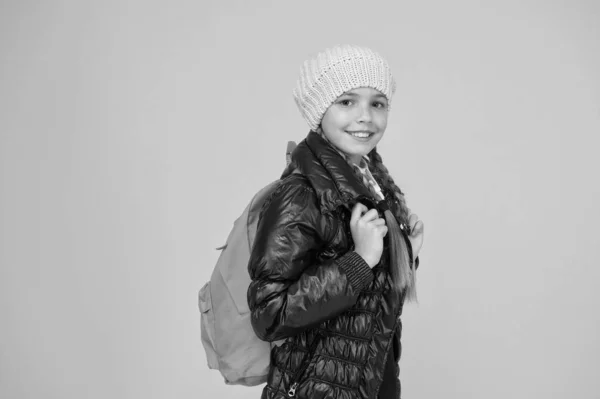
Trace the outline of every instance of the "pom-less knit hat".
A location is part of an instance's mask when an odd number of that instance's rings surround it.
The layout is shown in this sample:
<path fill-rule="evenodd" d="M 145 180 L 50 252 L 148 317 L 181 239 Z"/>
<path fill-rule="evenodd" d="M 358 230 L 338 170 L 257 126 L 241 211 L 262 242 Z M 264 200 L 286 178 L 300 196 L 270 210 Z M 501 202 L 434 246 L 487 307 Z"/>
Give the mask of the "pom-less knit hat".
<path fill-rule="evenodd" d="M 395 90 L 395 82 L 387 61 L 374 51 L 368 48 L 350 45 L 343 45 L 331 48 L 319 53 L 315 57 L 304 62 L 301 68 L 299 78 L 293 93 L 295 101 L 303 117 L 307 122 L 312 131 L 317 129 L 325 112 L 334 101 L 342 94 L 350 90 L 361 87 L 370 87 L 379 91 L 387 97 L 389 105 Z"/>

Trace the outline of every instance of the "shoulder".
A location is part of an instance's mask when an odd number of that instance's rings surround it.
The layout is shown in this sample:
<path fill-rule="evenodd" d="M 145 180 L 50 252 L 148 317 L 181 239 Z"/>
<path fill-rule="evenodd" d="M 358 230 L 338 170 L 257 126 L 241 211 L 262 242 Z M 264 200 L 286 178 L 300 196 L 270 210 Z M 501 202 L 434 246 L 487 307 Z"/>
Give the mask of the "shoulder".
<path fill-rule="evenodd" d="M 281 179 L 278 185 L 277 189 L 283 192 L 287 191 L 296 193 L 305 192 L 314 195 L 316 198 L 316 194 L 314 189 L 311 185 L 307 177 L 300 173 L 293 173 Z"/>
<path fill-rule="evenodd" d="M 310 184 L 307 178 L 301 174 L 293 173 L 281 179 L 276 185 L 273 191 L 266 200 L 262 208 L 262 212 L 272 211 L 276 209 L 280 211 L 284 209 L 289 214 L 299 212 L 304 208 L 317 208 L 317 197 L 315 191 Z"/>
<path fill-rule="evenodd" d="M 263 205 L 260 218 L 260 223 L 265 228 L 276 230 L 281 229 L 299 228 L 307 231 L 311 231 L 322 237 L 327 236 L 332 226 L 331 215 L 322 213 L 317 194 L 307 178 L 301 174 L 292 174 L 281 179 L 275 189 L 267 199 Z"/>

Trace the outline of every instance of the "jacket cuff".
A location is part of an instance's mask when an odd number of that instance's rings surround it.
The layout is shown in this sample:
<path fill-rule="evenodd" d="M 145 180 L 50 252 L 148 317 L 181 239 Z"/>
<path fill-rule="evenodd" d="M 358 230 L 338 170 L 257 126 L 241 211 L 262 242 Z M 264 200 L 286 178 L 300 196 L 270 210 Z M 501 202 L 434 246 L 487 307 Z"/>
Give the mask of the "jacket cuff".
<path fill-rule="evenodd" d="M 337 263 L 346 274 L 351 285 L 357 290 L 361 290 L 367 287 L 374 279 L 374 275 L 371 269 L 364 259 L 360 255 L 353 251 L 350 251 L 345 254 L 336 260 Z"/>

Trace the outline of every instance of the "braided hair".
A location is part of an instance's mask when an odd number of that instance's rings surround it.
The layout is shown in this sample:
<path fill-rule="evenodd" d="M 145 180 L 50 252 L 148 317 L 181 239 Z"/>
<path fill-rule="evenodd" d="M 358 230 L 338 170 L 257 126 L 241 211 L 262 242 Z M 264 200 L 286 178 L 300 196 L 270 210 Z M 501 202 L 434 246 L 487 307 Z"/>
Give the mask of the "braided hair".
<path fill-rule="evenodd" d="M 408 224 L 408 217 L 410 213 L 410 209 L 407 207 L 404 194 L 396 184 L 383 162 L 381 155 L 377 152 L 377 148 L 374 148 L 368 155 L 371 167 L 370 169 L 373 175 L 381 181 L 382 181 L 383 185 L 392 191 L 398 205 L 398 213 L 396 216 L 400 221 L 406 225 Z"/>
<path fill-rule="evenodd" d="M 395 217 L 389 217 L 386 214 L 386 224 L 388 228 L 390 247 L 390 256 L 392 260 L 392 264 L 390 270 L 390 274 L 395 287 L 401 291 L 405 289 L 406 299 L 410 301 L 416 301 L 416 271 L 411 263 L 408 247 L 397 221 L 399 220 L 404 226 L 408 226 L 408 218 L 410 211 L 407 207 L 404 195 L 400 188 L 395 183 L 376 148 L 374 148 L 368 155 L 371 173 L 382 182 L 385 187 L 392 191 L 398 205 Z M 392 216 L 389 210 L 385 212 Z"/>

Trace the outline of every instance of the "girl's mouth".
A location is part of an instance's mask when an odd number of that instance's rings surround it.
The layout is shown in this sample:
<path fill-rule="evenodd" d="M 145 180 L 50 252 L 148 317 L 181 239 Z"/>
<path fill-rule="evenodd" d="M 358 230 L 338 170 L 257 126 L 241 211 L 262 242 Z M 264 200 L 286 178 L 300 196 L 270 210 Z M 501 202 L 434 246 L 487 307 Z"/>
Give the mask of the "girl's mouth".
<path fill-rule="evenodd" d="M 373 135 L 374 133 L 367 131 L 346 131 L 346 133 L 347 133 L 353 137 L 361 141 L 366 141 L 370 139 Z"/>

